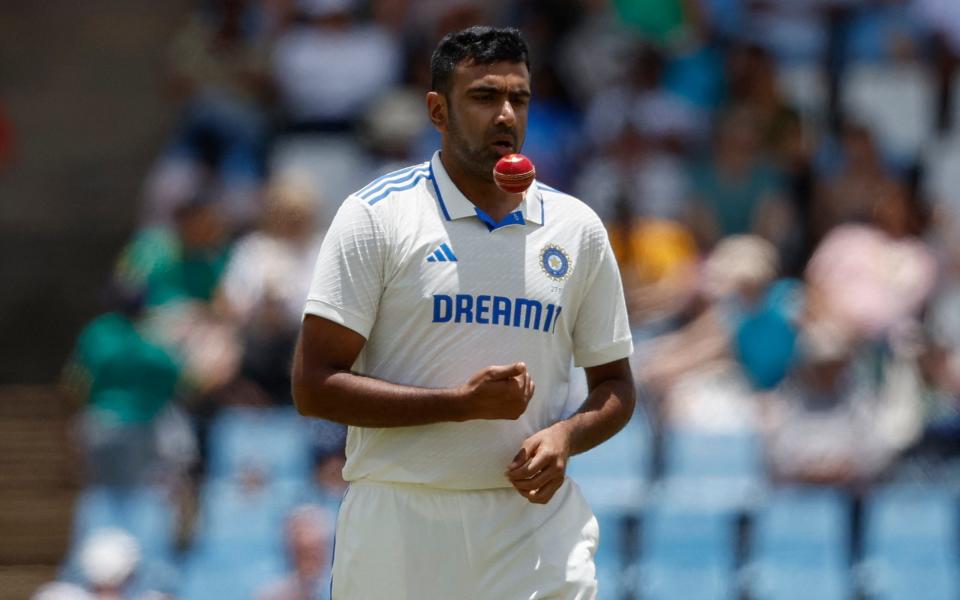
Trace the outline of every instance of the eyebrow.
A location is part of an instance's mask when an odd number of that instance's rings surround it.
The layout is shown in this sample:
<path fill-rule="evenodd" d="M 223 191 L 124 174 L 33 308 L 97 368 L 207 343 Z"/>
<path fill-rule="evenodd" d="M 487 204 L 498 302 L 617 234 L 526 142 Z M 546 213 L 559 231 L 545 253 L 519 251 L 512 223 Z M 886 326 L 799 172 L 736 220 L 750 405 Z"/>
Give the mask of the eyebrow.
<path fill-rule="evenodd" d="M 484 93 L 497 94 L 502 93 L 501 88 L 494 86 L 479 84 L 478 85 L 467 88 L 467 93 Z M 525 97 L 529 97 L 532 95 L 530 91 L 525 89 L 514 91 L 507 91 L 508 95 Z"/>

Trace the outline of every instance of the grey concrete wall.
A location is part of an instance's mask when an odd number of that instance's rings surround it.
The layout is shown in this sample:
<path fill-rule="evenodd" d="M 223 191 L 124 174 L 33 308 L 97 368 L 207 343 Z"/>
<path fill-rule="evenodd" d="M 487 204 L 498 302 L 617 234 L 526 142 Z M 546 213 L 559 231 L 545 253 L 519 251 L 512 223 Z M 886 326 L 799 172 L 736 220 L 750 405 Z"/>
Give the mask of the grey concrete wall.
<path fill-rule="evenodd" d="M 186 0 L 3 0 L 0 4 L 0 99 L 16 127 L 17 159 L 12 168 L 0 173 L 0 382 L 42 382 L 55 380 L 80 326 L 99 310 L 99 294 L 115 255 L 135 225 L 144 175 L 166 138 L 175 115 L 174 105 L 164 90 L 161 67 L 170 38 L 189 13 L 192 3 Z"/>

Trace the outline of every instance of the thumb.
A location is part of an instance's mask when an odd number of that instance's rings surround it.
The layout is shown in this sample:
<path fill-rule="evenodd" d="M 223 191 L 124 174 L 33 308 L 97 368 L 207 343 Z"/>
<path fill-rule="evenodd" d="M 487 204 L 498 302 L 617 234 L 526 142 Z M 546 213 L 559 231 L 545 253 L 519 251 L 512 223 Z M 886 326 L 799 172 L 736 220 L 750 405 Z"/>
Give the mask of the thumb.
<path fill-rule="evenodd" d="M 491 367 L 489 374 L 489 380 L 495 381 L 508 379 L 520 375 L 526 371 L 526 365 L 522 362 L 518 362 L 511 365 L 495 366 Z"/>

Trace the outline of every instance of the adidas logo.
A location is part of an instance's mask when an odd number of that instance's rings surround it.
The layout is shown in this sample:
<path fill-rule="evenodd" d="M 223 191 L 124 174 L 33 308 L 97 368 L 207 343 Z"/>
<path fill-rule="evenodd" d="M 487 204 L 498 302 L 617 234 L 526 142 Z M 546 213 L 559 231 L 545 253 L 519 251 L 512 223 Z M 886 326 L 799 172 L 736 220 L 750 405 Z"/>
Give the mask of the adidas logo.
<path fill-rule="evenodd" d="M 444 242 L 430 255 L 426 258 L 427 262 L 456 262 L 457 258 L 450 248 L 447 243 Z"/>

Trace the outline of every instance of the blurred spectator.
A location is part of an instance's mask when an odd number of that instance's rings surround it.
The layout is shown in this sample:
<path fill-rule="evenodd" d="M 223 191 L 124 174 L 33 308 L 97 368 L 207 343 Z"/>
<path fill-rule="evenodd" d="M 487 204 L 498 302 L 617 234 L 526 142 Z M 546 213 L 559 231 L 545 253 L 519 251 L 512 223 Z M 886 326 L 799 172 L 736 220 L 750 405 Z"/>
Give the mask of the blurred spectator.
<path fill-rule="evenodd" d="M 871 222 L 880 203 L 894 201 L 891 197 L 906 194 L 906 189 L 898 180 L 891 176 L 883 164 L 871 133 L 867 128 L 854 124 L 844 126 L 841 139 L 842 147 L 842 166 L 837 174 L 822 181 L 817 190 L 812 214 L 815 239 L 820 239 L 834 227 L 847 223 L 866 223 Z"/>
<path fill-rule="evenodd" d="M 818 247 L 807 268 L 806 279 L 809 286 L 810 308 L 817 318 L 831 323 L 852 339 L 882 339 L 898 326 L 917 318 L 920 309 L 935 283 L 937 265 L 931 253 L 918 239 L 908 237 L 897 239 L 878 229 L 863 225 L 846 225 L 834 229 Z"/>
<path fill-rule="evenodd" d="M 694 295 L 697 283 L 697 268 L 698 250 L 691 232 L 678 222 L 665 219 L 636 217 L 623 201 L 617 218 L 608 224 L 610 241 L 620 267 L 632 327 L 636 329 L 669 319 L 685 309 Z"/>
<path fill-rule="evenodd" d="M 960 63 L 960 5 L 950 0 L 915 0 L 919 18 L 933 31 L 936 50 L 936 65 L 939 77 L 939 93 L 938 122 L 941 131 L 946 131 L 957 124 L 954 117 L 956 112 L 956 95 L 954 91 L 958 63 Z"/>
<path fill-rule="evenodd" d="M 682 158 L 657 146 L 650 140 L 641 136 L 633 126 L 624 126 L 605 148 L 583 165 L 573 183 L 573 193 L 593 208 L 604 222 L 610 223 L 621 217 L 623 211 L 628 211 L 633 218 L 657 218 L 688 223 L 692 217 L 689 182 Z"/>
<path fill-rule="evenodd" d="M 583 106 L 595 96 L 628 79 L 637 45 L 636 35 L 610 11 L 607 1 L 583 3 L 585 11 L 577 25 L 559 44 L 557 51 L 557 67 L 563 80 L 578 103 Z"/>
<path fill-rule="evenodd" d="M 642 36 L 665 46 L 675 43 L 688 34 L 688 22 L 698 13 L 698 2 L 691 0 L 614 0 L 612 4 L 620 19 L 629 26 L 636 28 Z"/>
<path fill-rule="evenodd" d="M 196 15 L 176 37 L 170 50 L 169 75 L 173 88 L 184 101 L 181 120 L 170 146 L 158 165 L 148 185 L 147 200 L 151 220 L 166 220 L 179 196 L 196 194 L 208 179 L 221 183 L 226 217 L 234 226 L 242 226 L 254 219 L 259 210 L 256 190 L 265 173 L 265 144 L 269 124 L 265 111 L 270 92 L 266 52 L 249 27 L 248 0 L 217 0 L 208 11 Z"/>
<path fill-rule="evenodd" d="M 292 353 L 313 268 L 323 237 L 323 231 L 317 228 L 316 217 L 320 202 L 307 179 L 289 177 L 275 179 L 267 189 L 265 211 L 259 229 L 245 236 L 237 242 L 219 288 L 218 304 L 238 328 L 243 344 L 243 357 L 240 376 L 259 386 L 274 404 L 290 404 L 289 358 Z"/>
<path fill-rule="evenodd" d="M 249 323 L 263 313 L 265 308 L 278 308 L 281 313 L 280 317 L 285 327 L 296 327 L 301 320 L 303 299 L 309 286 L 309 278 L 324 232 L 315 220 L 321 201 L 307 178 L 291 175 L 273 178 L 267 189 L 264 214 L 259 228 L 236 241 L 218 287 L 218 298 L 224 310 L 241 325 Z"/>
<path fill-rule="evenodd" d="M 554 186 L 566 187 L 572 178 L 571 174 L 580 156 L 581 115 L 574 107 L 560 79 L 551 65 L 543 65 L 535 69 L 531 76 L 533 94 L 529 108 L 526 136 L 523 146 L 524 151 L 536 164 L 537 178 Z"/>
<path fill-rule="evenodd" d="M 285 117 L 293 127 L 322 132 L 342 132 L 350 130 L 374 100 L 386 92 L 396 83 L 401 64 L 400 48 L 391 33 L 376 24 L 359 22 L 352 16 L 356 8 L 354 0 L 299 0 L 297 6 L 304 20 L 293 25 L 278 38 L 273 52 L 272 67 Z"/>
<path fill-rule="evenodd" d="M 918 155 L 935 133 L 937 121 L 937 101 L 936 78 L 922 57 L 922 51 L 911 37 L 901 32 L 891 31 L 888 35 L 881 34 L 877 51 L 864 50 L 865 58 L 858 58 L 855 50 L 849 50 L 851 63 L 844 67 L 838 92 L 844 121 L 863 124 L 869 128 L 885 158 L 902 170 L 909 170 L 915 163 Z M 857 30 L 847 32 L 852 44 Z M 886 15 L 880 19 L 888 21 L 893 17 Z"/>
<path fill-rule="evenodd" d="M 185 301 L 207 302 L 211 300 L 228 261 L 230 246 L 226 238 L 225 224 L 220 212 L 220 205 L 203 196 L 195 196 L 175 209 L 173 226 L 157 226 L 141 230 L 121 253 L 116 269 L 116 276 L 127 285 L 146 287 L 146 305 L 154 307 Z"/>
<path fill-rule="evenodd" d="M 96 598 L 108 599 L 122 597 L 124 589 L 133 577 L 140 560 L 140 549 L 135 539 L 123 530 L 115 529 L 102 529 L 92 533 L 80 550 L 80 565 L 84 575 Z"/>
<path fill-rule="evenodd" d="M 365 142 L 371 154 L 378 162 L 376 173 L 387 173 L 404 168 L 413 163 L 421 162 L 431 156 L 437 145 L 435 138 L 438 134 L 429 121 L 423 107 L 423 93 L 418 89 L 407 87 L 399 88 L 377 100 L 365 116 L 362 131 Z"/>
<path fill-rule="evenodd" d="M 787 104 L 780 90 L 777 78 L 777 67 L 772 56 L 758 46 L 743 46 L 734 48 L 729 51 L 728 65 L 730 89 L 730 104 L 751 114 L 756 121 L 759 134 L 759 145 L 765 149 L 778 149 L 783 146 L 785 137 L 790 133 L 789 127 L 797 118 L 797 112 Z"/>
<path fill-rule="evenodd" d="M 173 226 L 155 226 L 140 231 L 122 252 L 116 267 L 116 277 L 129 285 L 145 286 L 148 311 L 144 325 L 148 335 L 173 353 L 184 367 L 186 381 L 198 392 L 208 392 L 226 384 L 234 377 L 240 361 L 240 346 L 233 325 L 214 314 L 211 305 L 231 255 L 231 246 L 226 237 L 225 224 L 220 213 L 220 206 L 204 196 L 196 196 L 175 209 Z"/>
<path fill-rule="evenodd" d="M 80 417 L 79 428 L 89 483 L 126 486 L 149 482 L 159 466 L 155 434 L 156 421 L 161 412 L 175 397 L 181 378 L 181 368 L 167 351 L 144 335 L 141 329 L 143 294 L 138 290 L 115 285 L 111 291 L 117 309 L 98 317 L 88 324 L 79 335 L 71 361 L 66 370 L 66 380 L 75 395 L 84 401 L 85 407 Z"/>
<path fill-rule="evenodd" d="M 897 455 L 914 441 L 919 433 L 922 416 L 922 404 L 919 374 L 911 357 L 870 352 L 870 347 L 858 345 L 842 331 L 825 322 L 809 321 L 804 328 L 799 361 L 791 373 L 766 399 L 765 425 L 768 439 L 768 458 L 773 476 L 778 480 L 796 483 L 837 485 L 859 490 L 879 477 L 890 467 Z"/>
<path fill-rule="evenodd" d="M 292 570 L 287 576 L 264 587 L 255 594 L 256 600 L 327 600 L 329 596 L 330 579 L 329 568 L 333 527 L 326 511 L 315 505 L 301 505 L 292 511 L 287 520 L 285 531 L 286 544 Z"/>
<path fill-rule="evenodd" d="M 134 582 L 141 564 L 141 549 L 136 540 L 124 530 L 115 528 L 103 528 L 95 531 L 84 541 L 80 550 L 79 560 L 86 589 L 68 584 L 55 583 L 43 587 L 33 596 L 34 600 L 171 600 L 171 596 L 155 590 L 135 590 Z"/>
<path fill-rule="evenodd" d="M 640 354 L 657 360 L 647 360 L 639 366 L 638 380 L 663 399 L 661 418 L 673 425 L 715 430 L 753 428 L 757 425 L 750 385 L 734 351 L 734 341 L 737 330 L 746 317 L 761 306 L 769 286 L 777 275 L 778 265 L 776 250 L 770 243 L 756 236 L 733 236 L 721 241 L 705 261 L 700 276 L 701 296 L 688 323 L 678 330 L 640 345 Z"/>
<path fill-rule="evenodd" d="M 663 86 L 664 58 L 654 47 L 639 45 L 631 61 L 632 69 L 622 83 L 612 86 L 602 94 L 597 94 L 588 106 L 585 126 L 592 142 L 600 148 L 608 145 L 631 125 L 640 134 L 650 139 L 673 143 L 681 147 L 701 137 L 705 128 L 704 115 L 686 99 L 667 89 Z"/>
<path fill-rule="evenodd" d="M 790 208 L 786 201 L 784 185 L 779 174 L 762 153 L 761 132 L 755 116 L 742 107 L 725 115 L 719 123 L 710 156 L 696 163 L 691 172 L 694 200 L 696 207 L 693 224 L 699 240 L 707 248 L 712 247 L 721 237 L 736 234 L 757 233 L 781 248 L 790 241 Z"/>

